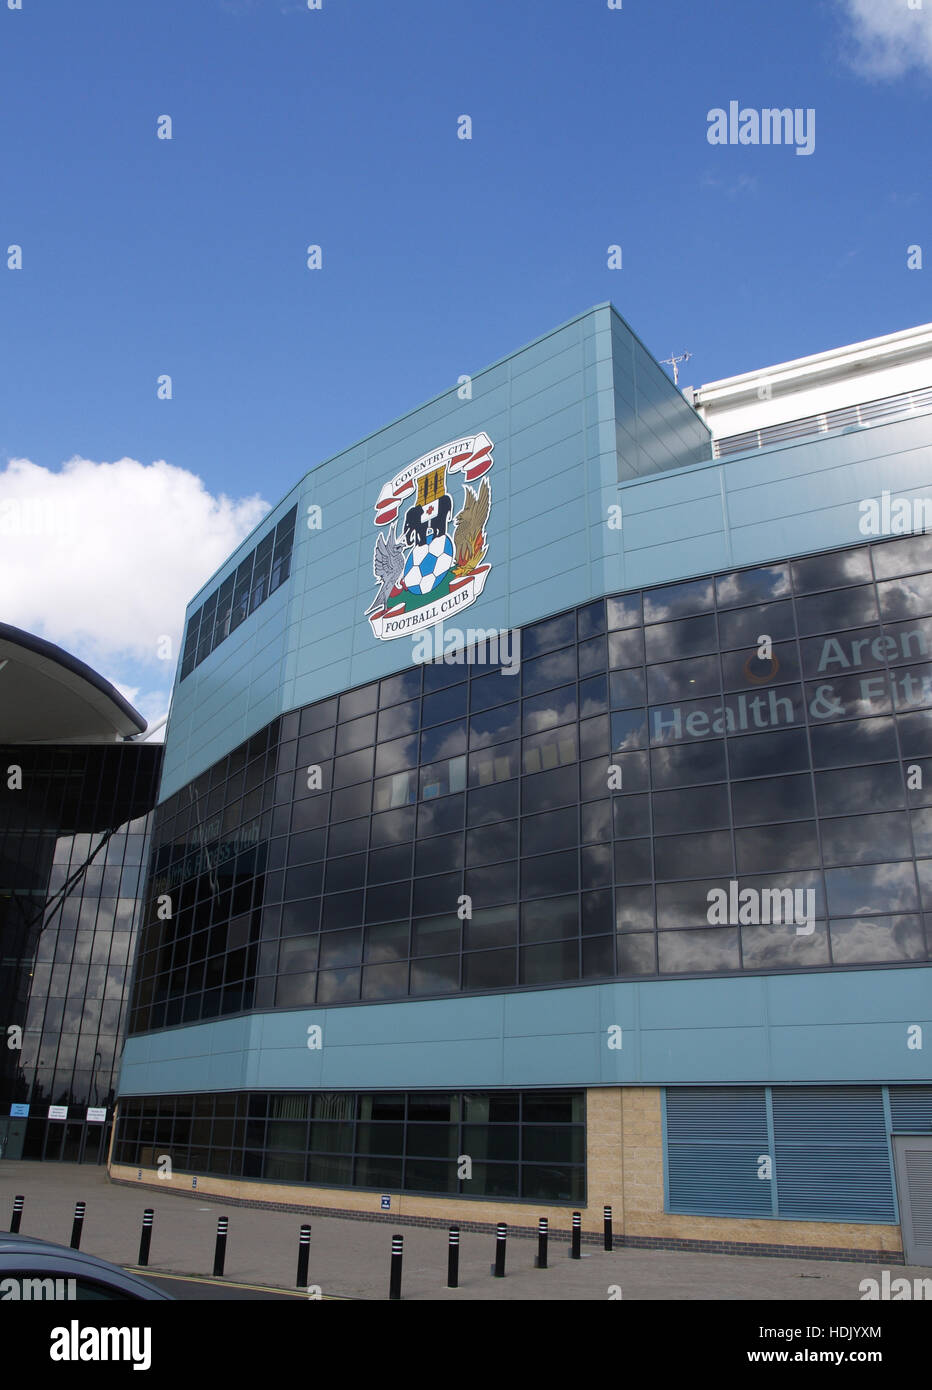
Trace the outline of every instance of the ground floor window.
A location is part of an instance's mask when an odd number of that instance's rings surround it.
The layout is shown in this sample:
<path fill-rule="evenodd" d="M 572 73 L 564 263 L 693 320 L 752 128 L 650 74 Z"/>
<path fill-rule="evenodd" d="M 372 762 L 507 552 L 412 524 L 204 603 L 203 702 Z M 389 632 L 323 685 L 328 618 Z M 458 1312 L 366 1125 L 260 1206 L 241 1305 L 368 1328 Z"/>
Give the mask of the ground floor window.
<path fill-rule="evenodd" d="M 315 1185 L 570 1203 L 585 1202 L 585 1092 L 563 1090 L 529 1091 L 353 1093 L 246 1093 L 124 1098 L 120 1102 L 113 1162 L 155 1169 L 169 1157 L 173 1171 Z"/>

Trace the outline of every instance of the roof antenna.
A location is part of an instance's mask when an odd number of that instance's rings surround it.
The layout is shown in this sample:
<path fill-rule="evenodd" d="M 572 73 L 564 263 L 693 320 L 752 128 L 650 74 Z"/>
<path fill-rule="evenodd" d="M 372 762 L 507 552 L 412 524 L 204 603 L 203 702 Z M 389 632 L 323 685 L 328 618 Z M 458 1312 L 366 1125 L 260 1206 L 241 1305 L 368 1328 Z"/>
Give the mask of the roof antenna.
<path fill-rule="evenodd" d="M 686 351 L 680 355 L 672 355 L 667 359 L 663 359 L 663 363 L 667 365 L 672 365 L 673 369 L 674 384 L 678 386 L 678 364 L 689 360 L 693 354 Z"/>

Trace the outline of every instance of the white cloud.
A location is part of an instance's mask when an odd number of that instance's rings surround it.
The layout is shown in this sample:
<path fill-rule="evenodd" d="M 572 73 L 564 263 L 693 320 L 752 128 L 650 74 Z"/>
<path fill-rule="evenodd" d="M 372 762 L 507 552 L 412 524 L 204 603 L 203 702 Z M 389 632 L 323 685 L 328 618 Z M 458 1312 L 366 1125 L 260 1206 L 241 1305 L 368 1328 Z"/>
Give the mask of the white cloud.
<path fill-rule="evenodd" d="M 258 495 L 236 499 L 210 493 L 197 475 L 159 460 L 147 465 L 128 458 L 111 463 L 73 458 L 55 472 L 23 459 L 12 459 L 0 473 L 0 619 L 51 640 L 90 664 L 126 694 L 151 721 L 164 714 L 178 656 L 186 603 L 270 508 Z"/>
<path fill-rule="evenodd" d="M 853 68 L 864 75 L 876 79 L 895 78 L 914 68 L 932 74 L 932 0 L 921 0 L 922 8 L 911 8 L 907 0 L 837 0 L 851 27 L 848 60 Z"/>

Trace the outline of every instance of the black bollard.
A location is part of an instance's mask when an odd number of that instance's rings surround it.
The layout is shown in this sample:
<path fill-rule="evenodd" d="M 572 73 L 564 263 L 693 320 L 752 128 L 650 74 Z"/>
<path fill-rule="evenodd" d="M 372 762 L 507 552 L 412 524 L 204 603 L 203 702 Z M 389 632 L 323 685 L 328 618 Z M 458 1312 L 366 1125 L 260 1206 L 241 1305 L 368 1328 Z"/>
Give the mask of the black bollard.
<path fill-rule="evenodd" d="M 311 1233 L 311 1224 L 302 1224 L 300 1228 L 296 1287 L 306 1287 L 308 1281 L 309 1259 L 309 1252 Z"/>
<path fill-rule="evenodd" d="M 497 1223 L 495 1261 L 492 1270 L 493 1276 L 499 1278 L 505 1277 L 505 1264 L 507 1229 L 506 1223 Z"/>
<path fill-rule="evenodd" d="M 75 1205 L 74 1217 L 70 1245 L 71 1249 L 78 1250 L 80 1247 L 81 1237 L 86 1208 L 86 1203 L 82 1201 L 78 1201 Z"/>
<path fill-rule="evenodd" d="M 538 1252 L 536 1262 L 536 1267 L 540 1269 L 546 1269 L 548 1266 L 548 1218 L 540 1218 L 538 1232 Z"/>
<path fill-rule="evenodd" d="M 603 1209 L 604 1237 L 604 1250 L 608 1252 L 613 1251 L 612 1212 L 611 1206 L 605 1205 Z"/>
<path fill-rule="evenodd" d="M 147 1267 L 150 1250 L 154 1213 L 154 1209 L 144 1209 L 143 1221 L 139 1249 L 138 1266 Z"/>
<path fill-rule="evenodd" d="M 228 1227 L 229 1222 L 227 1217 L 219 1217 L 218 1219 L 213 1271 L 213 1277 L 223 1277 Z"/>
<path fill-rule="evenodd" d="M 459 1244 L 459 1226 L 450 1226 L 449 1231 L 447 1288 L 458 1288 Z"/>
<path fill-rule="evenodd" d="M 10 1233 L 19 1233 L 22 1214 L 25 1197 L 17 1194 L 14 1198 L 10 1229 Z"/>
<path fill-rule="evenodd" d="M 403 1234 L 393 1234 L 391 1248 L 391 1261 L 389 1301 L 397 1301 L 401 1299 L 402 1268 L 403 1252 Z"/>
<path fill-rule="evenodd" d="M 572 1216 L 572 1232 L 570 1257 L 574 1259 L 581 1259 L 581 1213 L 575 1211 Z"/>

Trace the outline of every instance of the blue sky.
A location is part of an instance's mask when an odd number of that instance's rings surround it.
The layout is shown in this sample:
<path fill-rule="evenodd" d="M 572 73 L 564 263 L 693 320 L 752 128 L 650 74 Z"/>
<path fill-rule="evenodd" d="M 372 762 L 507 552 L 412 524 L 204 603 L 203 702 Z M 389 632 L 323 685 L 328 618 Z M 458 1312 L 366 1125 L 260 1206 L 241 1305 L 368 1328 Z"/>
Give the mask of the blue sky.
<path fill-rule="evenodd" d="M 64 489 L 68 459 L 89 461 L 68 482 L 69 504 L 108 491 L 114 500 L 103 537 L 82 500 L 77 540 L 35 533 L 0 557 L 0 619 L 39 631 L 98 664 L 153 716 L 166 697 L 171 673 L 133 638 L 143 622 L 176 634 L 186 600 L 262 513 L 311 466 L 594 303 L 611 299 L 657 357 L 692 351 L 680 383 L 699 383 L 930 320 L 927 274 L 906 269 L 907 245 L 932 243 L 927 147 L 932 83 L 932 3 L 910 12 L 907 0 L 783 0 L 776 6 L 737 0 L 625 0 L 619 12 L 602 0 L 326 0 L 312 12 L 304 0 L 23 0 L 19 11 L 0 0 L 0 242 L 0 489 Z M 735 100 L 743 106 L 814 108 L 816 149 L 709 145 L 707 112 Z M 150 597 L 147 612 L 99 609 L 90 587 L 119 571 L 94 568 L 104 547 Z M 9 244 L 23 246 L 23 270 L 4 268 Z M 158 374 L 172 375 L 173 400 L 156 399 Z M 322 270 L 305 268 L 307 244 L 322 246 Z M 623 246 L 623 269 L 607 269 L 607 247 Z M 156 139 L 156 119 L 168 114 L 173 139 Z M 472 140 L 457 139 L 459 115 L 472 117 Z M 192 558 L 190 516 L 202 527 Z M 99 471 L 126 458 L 141 468 Z M 33 464 L 13 476 L 9 459 Z"/>

